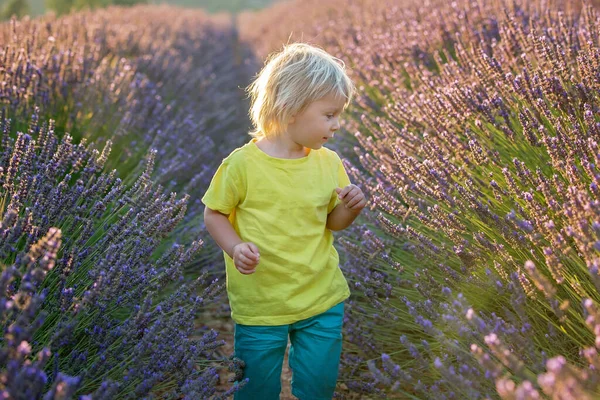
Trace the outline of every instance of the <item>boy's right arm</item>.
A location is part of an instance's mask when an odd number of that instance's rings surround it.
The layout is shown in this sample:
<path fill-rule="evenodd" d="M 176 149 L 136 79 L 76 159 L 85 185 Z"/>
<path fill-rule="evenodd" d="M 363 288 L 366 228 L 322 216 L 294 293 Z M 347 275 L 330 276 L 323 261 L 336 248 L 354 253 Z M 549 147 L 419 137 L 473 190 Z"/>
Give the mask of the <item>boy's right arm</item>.
<path fill-rule="evenodd" d="M 204 214 L 204 222 L 209 233 L 223 251 L 225 251 L 234 261 L 235 266 L 242 274 L 250 274 L 254 272 L 260 258 L 258 248 L 253 243 L 247 242 L 243 242 L 229 221 L 228 216 L 215 210 L 205 207 Z"/>

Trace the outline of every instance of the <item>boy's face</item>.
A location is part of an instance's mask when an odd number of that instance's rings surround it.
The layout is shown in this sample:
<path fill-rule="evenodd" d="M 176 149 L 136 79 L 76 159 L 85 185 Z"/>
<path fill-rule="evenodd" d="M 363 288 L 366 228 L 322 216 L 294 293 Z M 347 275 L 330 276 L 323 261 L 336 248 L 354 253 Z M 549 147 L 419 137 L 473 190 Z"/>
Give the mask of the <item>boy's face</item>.
<path fill-rule="evenodd" d="M 311 103 L 300 113 L 291 118 L 287 128 L 287 132 L 291 140 L 298 144 L 315 150 L 321 148 L 326 141 L 332 138 L 334 134 L 340 127 L 340 115 L 346 100 L 342 97 L 336 97 L 333 93 Z"/>

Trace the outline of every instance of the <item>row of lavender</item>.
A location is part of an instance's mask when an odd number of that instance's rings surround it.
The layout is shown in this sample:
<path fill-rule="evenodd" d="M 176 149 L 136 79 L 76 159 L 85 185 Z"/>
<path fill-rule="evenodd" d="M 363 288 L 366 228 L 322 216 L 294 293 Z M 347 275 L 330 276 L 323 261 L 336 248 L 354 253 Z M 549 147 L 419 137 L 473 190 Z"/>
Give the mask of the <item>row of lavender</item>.
<path fill-rule="evenodd" d="M 217 251 L 200 251 L 202 227 L 198 217 L 199 198 L 219 157 L 243 138 L 245 106 L 237 88 L 254 68 L 250 54 L 238 46 L 227 21 L 207 18 L 202 12 L 183 13 L 171 8 L 143 7 L 76 14 L 69 17 L 14 21 L 0 25 L 0 146 L 0 239 L 2 266 L 0 278 L 0 393 L 3 398 L 25 399 L 112 398 L 206 398 L 215 394 L 218 375 L 212 360 L 214 349 L 221 345 L 214 331 L 195 327 L 193 318 L 222 292 L 222 286 L 208 269 Z M 190 281 L 182 274 L 186 268 L 195 271 L 196 278 Z"/>
<path fill-rule="evenodd" d="M 347 166 L 369 196 L 371 207 L 367 222 L 341 239 L 349 255 L 343 269 L 354 286 L 345 331 L 345 350 L 341 381 L 355 392 L 389 398 L 474 399 L 481 398 L 528 399 L 551 398 L 591 399 L 600 397 L 600 314 L 597 307 L 600 300 L 600 174 L 598 170 L 600 131 L 600 67 L 599 16 L 590 5 L 567 2 L 509 1 L 484 2 L 406 1 L 400 6 L 381 0 L 340 0 L 323 7 L 316 2 L 296 3 L 294 14 L 319 21 L 310 31 L 301 27 L 306 20 L 286 20 L 280 9 L 272 9 L 261 18 L 280 21 L 261 32 L 263 49 L 268 49 L 288 31 L 304 32 L 303 38 L 320 44 L 347 62 L 361 89 L 345 129 L 356 138 L 340 142 L 339 150 L 359 163 Z M 250 15 L 242 37 L 257 40 Z"/>

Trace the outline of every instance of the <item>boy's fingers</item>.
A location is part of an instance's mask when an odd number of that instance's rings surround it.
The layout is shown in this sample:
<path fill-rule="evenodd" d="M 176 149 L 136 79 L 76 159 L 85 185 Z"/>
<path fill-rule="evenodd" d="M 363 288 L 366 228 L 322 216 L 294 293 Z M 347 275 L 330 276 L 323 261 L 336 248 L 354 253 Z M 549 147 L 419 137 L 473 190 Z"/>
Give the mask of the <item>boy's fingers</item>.
<path fill-rule="evenodd" d="M 239 261 L 240 261 L 245 264 L 252 264 L 252 260 L 244 254 L 240 254 L 239 257 Z"/>
<path fill-rule="evenodd" d="M 240 259 L 235 264 L 236 268 L 237 268 L 240 270 L 249 271 L 255 269 L 255 265 L 257 265 L 251 261 L 244 261 Z"/>
<path fill-rule="evenodd" d="M 357 195 L 350 200 L 348 201 L 347 206 L 348 207 L 350 208 L 356 205 L 360 202 L 360 199 Z"/>
<path fill-rule="evenodd" d="M 253 270 L 255 268 L 252 266 L 244 263 L 240 263 L 239 267 L 237 268 L 241 270 L 241 271 L 245 271 L 245 272 Z"/>
<path fill-rule="evenodd" d="M 357 204 L 361 202 L 364 198 L 364 196 L 359 193 L 356 193 L 348 203 L 349 206 L 352 206 Z"/>
<path fill-rule="evenodd" d="M 366 205 L 366 199 L 362 198 L 356 202 L 356 203 L 351 206 L 348 207 L 352 209 L 354 210 L 364 208 Z"/>
<path fill-rule="evenodd" d="M 249 260 L 257 261 L 259 258 L 258 254 L 256 254 L 250 249 L 249 249 L 242 253 L 246 256 Z"/>
<path fill-rule="evenodd" d="M 250 259 L 253 258 L 253 254 L 251 249 L 247 248 L 243 248 L 241 254 Z"/>
<path fill-rule="evenodd" d="M 350 190 L 348 186 L 344 188 L 338 194 L 340 199 L 342 199 L 348 194 L 349 190 Z"/>
<path fill-rule="evenodd" d="M 246 269 L 239 267 L 237 268 L 240 273 L 247 275 L 251 274 L 255 272 L 255 269 Z"/>
<path fill-rule="evenodd" d="M 259 256 L 259 251 L 258 247 L 254 244 L 253 243 L 249 243 L 249 247 L 252 252 L 256 255 Z"/>

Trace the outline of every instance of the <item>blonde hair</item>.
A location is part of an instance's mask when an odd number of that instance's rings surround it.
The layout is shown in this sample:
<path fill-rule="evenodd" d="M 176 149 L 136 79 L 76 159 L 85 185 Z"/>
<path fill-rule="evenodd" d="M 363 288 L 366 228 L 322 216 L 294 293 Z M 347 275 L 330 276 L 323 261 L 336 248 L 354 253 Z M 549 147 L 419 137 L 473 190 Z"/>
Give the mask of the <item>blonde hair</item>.
<path fill-rule="evenodd" d="M 264 68 L 258 73 L 256 78 L 246 89 L 251 99 L 249 114 L 255 130 L 250 131 L 249 135 L 256 138 L 280 134 L 285 131 L 291 116 L 302 112 L 309 104 L 326 96 L 331 93 L 346 99 L 344 110 L 350 104 L 356 87 L 346 73 L 345 63 L 322 49 L 306 43 L 294 43 L 289 45 L 285 45 L 281 51 L 272 53 L 267 57 Z"/>

